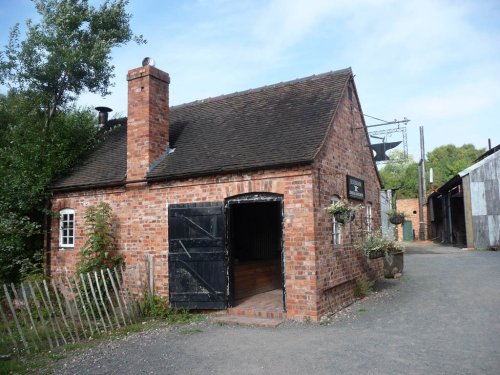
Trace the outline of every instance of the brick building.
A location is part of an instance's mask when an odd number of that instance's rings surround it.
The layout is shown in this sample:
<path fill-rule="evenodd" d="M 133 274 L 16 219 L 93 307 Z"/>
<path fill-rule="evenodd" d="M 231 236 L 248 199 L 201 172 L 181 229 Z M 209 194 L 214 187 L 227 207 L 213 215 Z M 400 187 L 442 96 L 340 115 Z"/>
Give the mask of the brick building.
<path fill-rule="evenodd" d="M 419 213 L 419 205 L 418 198 L 408 198 L 406 199 L 397 199 L 396 204 L 397 210 L 402 211 L 406 214 L 405 223 L 396 227 L 398 240 L 403 240 L 408 241 L 415 240 L 419 239 L 420 222 Z M 428 235 L 427 222 L 427 205 L 424 205 L 423 211 L 424 229 L 424 239 L 427 239 Z"/>
<path fill-rule="evenodd" d="M 113 209 L 117 246 L 128 266 L 138 263 L 146 253 L 154 256 L 155 291 L 169 298 L 171 306 L 201 309 L 222 309 L 237 305 L 243 299 L 273 290 L 288 318 L 315 320 L 353 300 L 356 281 L 365 277 L 377 278 L 382 276 L 382 259 L 369 260 L 351 245 L 368 231 L 380 226 L 380 181 L 369 146 L 369 140 L 351 70 L 347 69 L 172 107 L 168 105 L 170 79 L 167 73 L 149 65 L 128 71 L 128 118 L 108 121 L 101 131 L 102 139 L 67 176 L 54 182 L 51 204 L 54 214 L 49 252 L 51 273 L 75 268 L 79 250 L 85 242 L 84 215 L 85 208 L 105 200 Z M 352 202 L 366 205 L 351 224 L 342 225 L 334 222 L 324 209 L 335 199 L 348 198 L 348 180 L 353 178 L 364 186 Z"/>

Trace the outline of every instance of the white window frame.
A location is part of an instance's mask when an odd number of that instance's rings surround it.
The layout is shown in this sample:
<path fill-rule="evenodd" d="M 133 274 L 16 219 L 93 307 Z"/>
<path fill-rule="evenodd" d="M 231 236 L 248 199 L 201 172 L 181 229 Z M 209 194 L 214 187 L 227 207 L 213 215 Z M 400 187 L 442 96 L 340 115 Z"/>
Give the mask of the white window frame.
<path fill-rule="evenodd" d="M 75 238 L 75 209 L 64 209 L 59 212 L 60 215 L 59 220 L 59 248 L 74 248 Z"/>
<path fill-rule="evenodd" d="M 373 229 L 373 214 L 372 205 L 369 201 L 366 205 L 366 229 L 367 233 L 372 233 Z"/>
<path fill-rule="evenodd" d="M 341 223 L 337 222 L 333 214 L 332 216 L 332 240 L 333 246 L 339 246 L 342 244 L 341 227 Z M 331 198 L 331 202 L 334 203 L 340 200 L 340 197 L 339 197 L 335 195 Z"/>

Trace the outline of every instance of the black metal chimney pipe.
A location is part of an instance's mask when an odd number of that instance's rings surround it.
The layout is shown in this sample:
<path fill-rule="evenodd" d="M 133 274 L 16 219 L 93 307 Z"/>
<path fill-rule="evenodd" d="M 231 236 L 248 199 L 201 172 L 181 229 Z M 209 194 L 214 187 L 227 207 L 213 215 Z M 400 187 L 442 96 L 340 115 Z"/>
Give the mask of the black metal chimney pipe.
<path fill-rule="evenodd" d="M 108 119 L 108 113 L 112 111 L 112 109 L 107 107 L 99 106 L 101 107 L 95 107 L 95 111 L 96 110 L 99 112 L 98 123 L 100 127 L 102 127 L 107 123 Z"/>

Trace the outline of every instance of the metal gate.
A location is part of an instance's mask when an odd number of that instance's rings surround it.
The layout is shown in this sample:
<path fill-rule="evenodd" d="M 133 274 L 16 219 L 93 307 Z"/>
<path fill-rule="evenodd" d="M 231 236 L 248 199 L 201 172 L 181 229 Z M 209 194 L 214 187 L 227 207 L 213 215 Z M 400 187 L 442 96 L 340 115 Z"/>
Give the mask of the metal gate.
<path fill-rule="evenodd" d="M 227 256 L 225 248 L 224 209 L 222 202 L 205 202 L 203 203 L 179 204 L 170 205 L 168 210 L 169 246 L 169 289 L 170 303 L 172 307 L 195 309 L 225 309 L 227 305 L 227 281 L 226 262 Z"/>

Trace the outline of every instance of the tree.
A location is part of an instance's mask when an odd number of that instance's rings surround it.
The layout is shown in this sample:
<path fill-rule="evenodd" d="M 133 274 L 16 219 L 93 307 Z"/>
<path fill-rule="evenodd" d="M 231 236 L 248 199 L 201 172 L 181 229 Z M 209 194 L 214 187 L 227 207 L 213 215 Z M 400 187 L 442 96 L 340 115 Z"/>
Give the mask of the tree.
<path fill-rule="evenodd" d="M 111 63 L 111 49 L 133 40 L 139 43 L 146 43 L 141 36 L 135 36 L 130 29 L 129 21 L 131 16 L 124 11 L 128 1 L 119 0 L 114 2 L 107 1 L 97 9 L 89 5 L 87 0 L 33 0 L 41 19 L 40 23 L 34 24 L 30 19 L 26 23 L 27 30 L 25 39 L 20 41 L 19 23 L 11 29 L 9 42 L 4 51 L 0 52 L 0 83 L 6 84 L 11 88 L 16 88 L 31 96 L 43 112 L 45 119 L 45 127 L 50 127 L 52 120 L 59 109 L 73 102 L 84 90 L 105 95 L 109 93 L 114 67 Z"/>
<path fill-rule="evenodd" d="M 40 17 L 39 23 L 26 21 L 26 33 L 22 40 L 18 24 L 11 29 L 8 45 L 0 53 L 0 82 L 9 88 L 7 95 L 0 95 L 0 209 L 3 213 L 0 217 L 0 281 L 13 281 L 36 266 L 35 255 L 43 246 L 40 228 L 47 210 L 47 187 L 56 175 L 63 173 L 72 165 L 80 154 L 92 144 L 96 133 L 95 116 L 89 109 L 79 109 L 74 106 L 75 100 L 85 91 L 107 95 L 114 75 L 110 55 L 112 48 L 134 41 L 144 43 L 142 36 L 135 36 L 130 29 L 130 15 L 125 12 L 127 1 L 106 1 L 98 8 L 89 5 L 87 0 L 33 0 Z"/>
<path fill-rule="evenodd" d="M 397 189 L 398 198 L 414 198 L 418 196 L 418 166 L 411 156 L 407 159 L 401 150 L 394 150 L 390 155 L 391 163 L 385 165 L 379 172 L 385 189 Z"/>
<path fill-rule="evenodd" d="M 450 144 L 435 148 L 435 149 L 427 154 L 427 169 L 433 168 L 433 172 L 434 180 L 433 185 L 437 187 L 442 185 L 453 177 L 459 172 L 468 167 L 471 166 L 478 157 L 485 152 L 485 149 L 476 149 L 474 145 L 470 144 L 464 144 L 463 146 L 459 147 Z"/>
<path fill-rule="evenodd" d="M 0 281 L 13 281 L 39 267 L 38 262 L 41 258 L 36 256 L 43 247 L 43 238 L 41 228 L 46 211 L 47 186 L 55 176 L 69 168 L 75 160 L 92 142 L 96 133 L 95 115 L 88 109 L 69 108 L 59 112 L 53 121 L 53 125 L 44 136 L 40 137 L 44 130 L 45 124 L 44 114 L 32 106 L 32 102 L 20 93 L 12 91 L 5 96 L 0 95 L 0 208 L 2 214 L 0 218 Z"/>
<path fill-rule="evenodd" d="M 483 149 L 476 149 L 472 144 L 466 144 L 460 147 L 452 145 L 446 145 L 435 148 L 432 152 L 427 153 L 426 174 L 428 180 L 430 168 L 433 168 L 434 181 L 433 186 L 438 187 L 442 185 L 453 177 L 462 170 L 472 165 L 477 158 L 486 151 Z M 414 198 L 418 197 L 418 165 L 412 158 L 406 160 L 402 152 L 396 150 L 390 154 L 393 163 L 387 164 L 379 171 L 385 189 L 398 189 L 398 198 Z M 426 190 L 430 191 L 429 182 Z"/>

